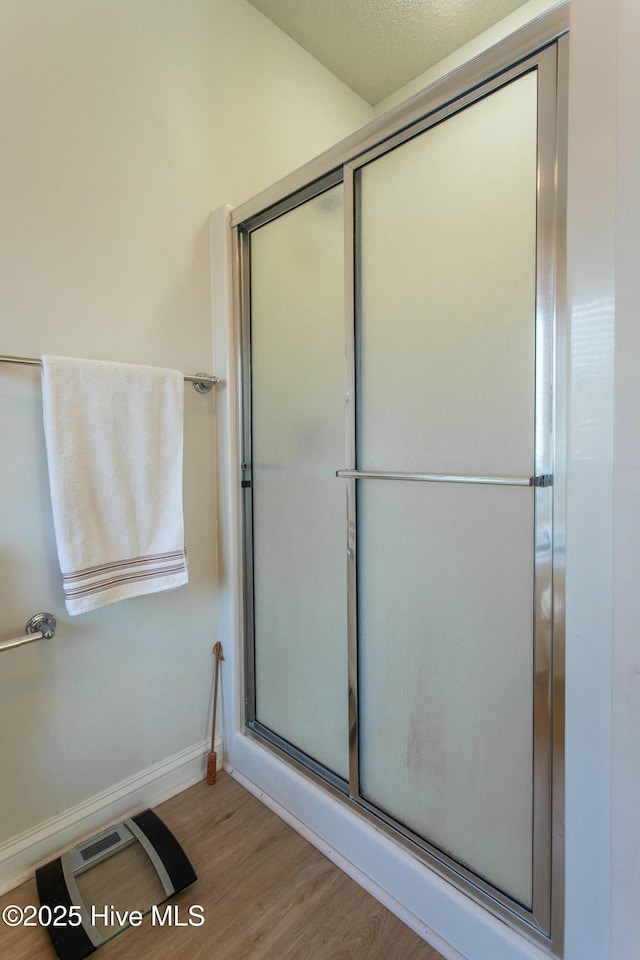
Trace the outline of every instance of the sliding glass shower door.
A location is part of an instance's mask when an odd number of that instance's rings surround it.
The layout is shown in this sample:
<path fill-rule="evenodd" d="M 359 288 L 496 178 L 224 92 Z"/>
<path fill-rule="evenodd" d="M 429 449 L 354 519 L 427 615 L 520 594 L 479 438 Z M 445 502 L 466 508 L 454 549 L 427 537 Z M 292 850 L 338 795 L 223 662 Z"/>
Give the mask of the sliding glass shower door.
<path fill-rule="evenodd" d="M 252 450 L 250 474 L 253 542 L 252 556 L 254 656 L 255 692 L 253 720 L 278 743 L 282 743 L 342 779 L 348 774 L 347 705 L 347 607 L 345 573 L 345 494 L 335 479 L 335 466 L 344 453 L 343 189 L 340 183 L 253 232 L 251 270 L 251 378 Z"/>
<path fill-rule="evenodd" d="M 528 484 L 536 470 L 534 417 L 535 403 L 537 98 L 535 73 L 529 73 L 354 171 L 358 215 L 356 417 L 357 551 L 359 790 L 363 798 L 530 907 L 532 898 L 533 640 L 534 488 Z"/>
<path fill-rule="evenodd" d="M 554 287 L 556 51 L 551 47 L 395 131 L 242 225 L 245 406 L 244 480 L 247 577 L 247 725 L 252 731 L 343 794 L 345 800 L 461 886 L 546 934 L 550 929 L 553 581 Z"/>

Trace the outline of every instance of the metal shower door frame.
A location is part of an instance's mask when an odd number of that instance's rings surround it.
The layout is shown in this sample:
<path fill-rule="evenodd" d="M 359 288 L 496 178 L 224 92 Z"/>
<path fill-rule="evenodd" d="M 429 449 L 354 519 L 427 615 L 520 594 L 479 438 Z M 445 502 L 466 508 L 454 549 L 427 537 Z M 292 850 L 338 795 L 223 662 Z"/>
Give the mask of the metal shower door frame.
<path fill-rule="evenodd" d="M 357 524 L 356 484 L 370 480 L 478 484 L 529 487 L 535 500 L 534 518 L 533 731 L 533 902 L 531 912 L 519 906 L 423 838 L 402 827 L 404 837 L 427 850 L 441 865 L 464 876 L 490 896 L 506 904 L 541 933 L 548 935 L 551 927 L 552 775 L 552 621 L 542 614 L 542 599 L 553 594 L 553 490 L 559 479 L 554 473 L 555 427 L 555 286 L 557 131 L 557 49 L 555 45 L 546 48 L 452 103 L 345 165 L 344 170 L 345 222 L 345 312 L 347 355 L 347 396 L 348 400 L 347 463 L 336 475 L 347 481 L 348 584 L 350 796 L 356 803 L 398 830 L 398 823 L 363 797 L 360 786 L 359 734 Z M 358 470 L 356 451 L 356 359 L 353 344 L 357 343 L 362 322 L 357 265 L 358 245 L 358 176 L 367 165 L 531 71 L 536 71 L 538 128 L 537 149 L 535 373 L 535 463 L 533 476 L 476 476 Z"/>

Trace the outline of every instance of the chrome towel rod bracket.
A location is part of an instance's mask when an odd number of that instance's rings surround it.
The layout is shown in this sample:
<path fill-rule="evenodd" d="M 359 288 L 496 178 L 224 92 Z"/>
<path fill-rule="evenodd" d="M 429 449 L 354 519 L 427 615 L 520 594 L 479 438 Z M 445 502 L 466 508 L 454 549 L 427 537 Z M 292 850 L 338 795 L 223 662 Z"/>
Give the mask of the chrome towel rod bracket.
<path fill-rule="evenodd" d="M 26 635 L 7 642 L 0 645 L 0 652 L 30 643 L 40 639 L 49 639 L 55 636 L 56 628 L 56 619 L 51 613 L 38 613 L 30 618 L 25 627 Z"/>
<path fill-rule="evenodd" d="M 40 633 L 42 639 L 49 639 L 55 636 L 56 628 L 56 619 L 52 614 L 46 613 L 38 613 L 30 618 L 25 627 L 25 630 L 28 635 L 33 634 Z"/>
<path fill-rule="evenodd" d="M 196 391 L 203 394 L 209 393 L 214 385 L 218 384 L 220 380 L 218 377 L 203 373 L 198 373 L 195 375 L 185 375 L 183 380 L 193 383 Z M 18 364 L 42 366 L 42 361 L 36 358 L 29 358 L 4 355 L 0 355 L 0 362 L 4 362 Z"/>
<path fill-rule="evenodd" d="M 209 393 L 214 385 L 219 382 L 220 378 L 203 373 L 198 373 L 194 376 L 184 376 L 185 381 L 193 382 L 194 388 L 199 393 L 204 394 Z"/>

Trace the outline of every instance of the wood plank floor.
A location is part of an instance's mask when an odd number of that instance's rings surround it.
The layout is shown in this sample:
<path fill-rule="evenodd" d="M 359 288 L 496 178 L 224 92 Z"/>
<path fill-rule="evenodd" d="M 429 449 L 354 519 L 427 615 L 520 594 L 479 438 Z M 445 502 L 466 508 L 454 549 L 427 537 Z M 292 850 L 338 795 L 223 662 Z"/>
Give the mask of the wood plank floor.
<path fill-rule="evenodd" d="M 153 926 L 148 916 L 139 927 L 130 927 L 100 948 L 98 956 L 105 960 L 170 960 L 188 956 L 189 960 L 388 960 L 393 956 L 405 960 L 442 960 L 440 955 L 260 802 L 225 774 L 219 774 L 216 785 L 197 784 L 155 809 L 180 841 L 198 874 L 198 881 L 171 901 L 179 907 L 180 920 L 187 920 L 190 905 L 203 908 L 205 923 L 200 926 Z M 0 956 L 6 960 L 55 960 L 56 954 L 43 928 L 10 928 L 0 922 Z M 35 881 L 30 881 L 0 899 L 0 910 L 7 904 L 38 905 Z"/>

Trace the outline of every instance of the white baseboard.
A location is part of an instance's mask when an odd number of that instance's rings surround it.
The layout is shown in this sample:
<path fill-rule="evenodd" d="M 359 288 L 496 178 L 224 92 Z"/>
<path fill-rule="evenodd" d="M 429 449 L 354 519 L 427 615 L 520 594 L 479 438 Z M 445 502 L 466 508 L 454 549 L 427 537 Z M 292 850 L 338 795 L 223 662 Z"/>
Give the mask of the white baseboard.
<path fill-rule="evenodd" d="M 92 834 L 140 810 L 157 805 L 205 778 L 210 742 L 208 738 L 146 769 L 27 831 L 14 837 L 0 845 L 0 895 L 32 877 L 36 868 Z M 223 748 L 221 737 L 216 737 L 215 746 L 219 770 L 222 764 Z"/>

